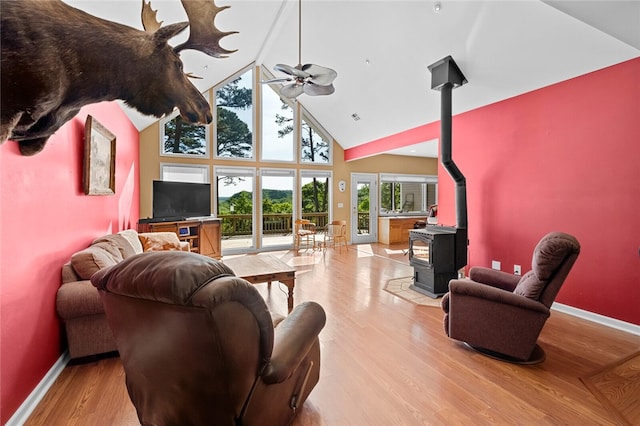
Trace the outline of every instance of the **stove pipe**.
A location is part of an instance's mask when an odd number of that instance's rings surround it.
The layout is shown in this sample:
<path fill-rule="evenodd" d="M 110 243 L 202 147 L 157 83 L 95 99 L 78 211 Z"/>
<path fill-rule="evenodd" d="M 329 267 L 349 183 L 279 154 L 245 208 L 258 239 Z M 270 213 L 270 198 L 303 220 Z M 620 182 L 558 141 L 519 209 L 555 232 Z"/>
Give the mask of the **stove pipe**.
<path fill-rule="evenodd" d="M 466 79 L 451 56 L 448 56 L 427 67 L 432 73 L 431 89 L 441 91 L 441 124 L 440 149 L 441 163 L 455 182 L 456 186 L 456 223 L 457 228 L 467 229 L 467 212 L 466 179 L 452 159 L 452 89 L 467 83 Z"/>

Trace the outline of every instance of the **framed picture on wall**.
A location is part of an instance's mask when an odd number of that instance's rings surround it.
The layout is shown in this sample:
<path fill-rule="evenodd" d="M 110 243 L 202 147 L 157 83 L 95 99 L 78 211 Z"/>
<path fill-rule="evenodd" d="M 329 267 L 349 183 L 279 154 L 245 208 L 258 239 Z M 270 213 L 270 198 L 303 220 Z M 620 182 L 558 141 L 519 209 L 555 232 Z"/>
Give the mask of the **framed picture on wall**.
<path fill-rule="evenodd" d="M 115 135 L 108 130 L 93 117 L 88 114 L 85 125 L 85 139 L 83 181 L 84 193 L 87 195 L 111 195 L 115 194 L 115 171 L 116 139 Z"/>

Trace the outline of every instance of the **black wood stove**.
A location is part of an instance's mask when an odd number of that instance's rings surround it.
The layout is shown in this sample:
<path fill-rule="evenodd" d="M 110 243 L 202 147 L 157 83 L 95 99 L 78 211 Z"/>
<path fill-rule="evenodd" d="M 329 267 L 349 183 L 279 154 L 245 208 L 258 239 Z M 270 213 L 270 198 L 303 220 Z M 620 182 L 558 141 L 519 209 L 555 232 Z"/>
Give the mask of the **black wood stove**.
<path fill-rule="evenodd" d="M 451 97 L 452 89 L 468 82 L 450 55 L 428 67 L 432 74 L 431 88 L 441 92 L 441 120 L 440 153 L 441 162 L 456 184 L 456 219 L 457 223 L 455 227 L 432 225 L 428 225 L 423 229 L 410 230 L 409 252 L 410 264 L 414 269 L 414 282 L 411 288 L 422 293 L 434 298 L 444 295 L 448 290 L 449 281 L 458 277 L 458 270 L 467 265 L 467 251 L 468 241 L 467 218 L 466 180 L 452 159 L 452 110 Z"/>

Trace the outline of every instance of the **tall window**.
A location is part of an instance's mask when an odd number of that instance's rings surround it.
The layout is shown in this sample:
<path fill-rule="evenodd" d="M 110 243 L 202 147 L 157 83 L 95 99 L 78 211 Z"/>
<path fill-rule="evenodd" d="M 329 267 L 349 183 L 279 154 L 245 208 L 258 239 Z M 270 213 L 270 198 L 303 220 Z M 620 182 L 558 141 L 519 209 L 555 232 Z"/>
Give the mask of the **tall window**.
<path fill-rule="evenodd" d="M 254 158 L 253 127 L 253 68 L 250 69 L 239 76 L 234 78 L 216 91 L 216 156 L 231 158 Z"/>
<path fill-rule="evenodd" d="M 437 203 L 437 176 L 423 175 L 410 175 L 380 174 L 380 214 L 406 214 L 417 213 L 424 214 L 428 213 L 429 206 Z"/>
<path fill-rule="evenodd" d="M 261 156 L 262 160 L 271 161 L 276 161 L 291 162 L 295 160 L 294 151 L 294 139 L 293 135 L 294 123 L 294 115 L 292 106 L 286 101 L 281 98 L 271 86 L 264 86 L 262 93 L 262 143 Z"/>
<path fill-rule="evenodd" d="M 301 147 L 301 162 L 305 163 L 322 164 L 328 164 L 332 163 L 331 152 L 332 141 L 327 132 L 322 129 L 317 122 L 310 117 L 304 110 L 302 114 L 300 139 Z"/>
<path fill-rule="evenodd" d="M 302 218 L 311 220 L 318 227 L 323 227 L 328 223 L 329 215 L 329 206 L 331 182 L 331 172 L 319 170 L 303 170 L 301 173 L 301 200 Z"/>
<path fill-rule="evenodd" d="M 260 169 L 261 178 L 262 210 L 262 247 L 290 246 L 293 242 L 292 232 L 294 197 L 295 171 L 288 169 Z"/>
<path fill-rule="evenodd" d="M 209 126 L 200 125 L 187 122 L 180 116 L 178 111 L 176 111 L 160 121 L 161 140 L 160 147 L 160 154 L 168 156 L 207 157 L 209 156 L 208 144 L 209 136 Z"/>

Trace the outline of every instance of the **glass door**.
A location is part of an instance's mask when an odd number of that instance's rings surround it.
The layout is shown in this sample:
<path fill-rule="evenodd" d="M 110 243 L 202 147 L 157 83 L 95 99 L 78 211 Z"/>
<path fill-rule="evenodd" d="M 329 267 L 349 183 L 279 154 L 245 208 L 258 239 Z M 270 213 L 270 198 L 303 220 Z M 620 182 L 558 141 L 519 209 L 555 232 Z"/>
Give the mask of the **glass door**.
<path fill-rule="evenodd" d="M 255 169 L 238 167 L 214 167 L 215 181 L 215 206 L 217 216 L 221 219 L 222 231 L 222 247 L 223 255 L 250 251 L 255 249 L 255 190 Z"/>
<path fill-rule="evenodd" d="M 351 234 L 351 239 L 354 244 L 377 242 L 377 175 L 373 174 L 365 174 L 353 173 L 351 176 Z"/>
<path fill-rule="evenodd" d="M 301 213 L 299 218 L 309 220 L 316 225 L 316 229 L 318 233 L 322 233 L 328 222 L 329 216 L 329 210 L 331 202 L 331 177 L 332 175 L 330 171 L 316 170 L 301 170 L 301 187 L 299 196 L 301 201 Z M 322 238 L 320 235 L 315 238 Z"/>
<path fill-rule="evenodd" d="M 261 214 L 261 247 L 267 249 L 286 248 L 290 248 L 293 243 L 292 225 L 293 221 L 294 192 L 295 174 L 295 170 L 279 169 L 260 169 L 261 180 L 261 201 L 262 205 Z"/>

